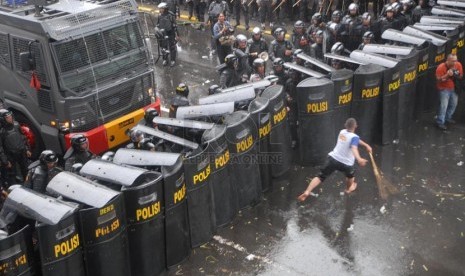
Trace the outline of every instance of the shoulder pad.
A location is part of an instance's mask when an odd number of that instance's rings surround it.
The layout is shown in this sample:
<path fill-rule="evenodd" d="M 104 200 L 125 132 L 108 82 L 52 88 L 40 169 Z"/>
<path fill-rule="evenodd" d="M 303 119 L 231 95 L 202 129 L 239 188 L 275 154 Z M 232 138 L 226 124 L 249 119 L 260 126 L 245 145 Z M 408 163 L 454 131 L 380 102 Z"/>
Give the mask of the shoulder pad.
<path fill-rule="evenodd" d="M 252 44 L 253 43 L 253 39 L 251 38 L 250 37 L 247 41 L 247 43 Z"/>
<path fill-rule="evenodd" d="M 74 152 L 74 148 L 71 146 L 66 152 L 63 157 L 64 160 L 68 159 Z"/>
<path fill-rule="evenodd" d="M 40 162 L 41 161 L 37 160 L 33 162 L 28 166 L 28 170 L 30 170 L 39 166 L 40 164 Z"/>

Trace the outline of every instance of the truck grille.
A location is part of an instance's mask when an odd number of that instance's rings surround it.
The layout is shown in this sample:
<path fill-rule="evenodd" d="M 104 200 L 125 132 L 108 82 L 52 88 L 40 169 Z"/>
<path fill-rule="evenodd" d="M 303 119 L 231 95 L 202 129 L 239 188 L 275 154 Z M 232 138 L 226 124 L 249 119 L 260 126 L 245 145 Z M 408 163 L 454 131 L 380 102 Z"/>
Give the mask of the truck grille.
<path fill-rule="evenodd" d="M 151 99 L 147 96 L 146 92 L 152 85 L 152 74 L 147 74 L 147 75 L 111 88 L 107 90 L 99 92 L 99 98 L 97 95 L 93 95 L 91 99 L 80 99 L 78 104 L 74 100 L 69 107 L 71 122 L 75 119 L 85 118 L 85 125 L 70 128 L 72 132 L 84 132 L 109 122 L 113 120 L 150 104 Z M 138 100 L 142 97 L 141 101 Z"/>

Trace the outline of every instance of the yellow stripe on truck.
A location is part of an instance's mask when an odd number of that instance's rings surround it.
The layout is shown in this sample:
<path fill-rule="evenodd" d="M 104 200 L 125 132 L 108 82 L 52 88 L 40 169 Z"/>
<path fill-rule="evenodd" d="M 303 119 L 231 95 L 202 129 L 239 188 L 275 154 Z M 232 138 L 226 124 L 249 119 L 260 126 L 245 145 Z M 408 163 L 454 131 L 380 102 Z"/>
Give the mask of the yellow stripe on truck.
<path fill-rule="evenodd" d="M 129 140 L 129 138 L 126 133 L 128 129 L 130 129 L 136 125 L 144 116 L 144 109 L 140 109 L 119 118 L 104 125 L 106 131 L 108 147 L 110 149 L 119 145 Z"/>

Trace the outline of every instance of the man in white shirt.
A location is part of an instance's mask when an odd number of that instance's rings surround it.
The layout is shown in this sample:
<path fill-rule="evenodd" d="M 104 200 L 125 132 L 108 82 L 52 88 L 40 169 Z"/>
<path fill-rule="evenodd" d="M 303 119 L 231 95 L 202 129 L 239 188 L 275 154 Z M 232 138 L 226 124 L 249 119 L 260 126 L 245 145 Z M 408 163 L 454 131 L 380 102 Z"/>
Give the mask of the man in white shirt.
<path fill-rule="evenodd" d="M 355 171 L 354 165 L 356 159 L 360 166 L 365 166 L 368 161 L 360 156 L 358 148 L 358 144 L 365 147 L 368 153 L 372 153 L 372 148 L 366 143 L 360 139 L 358 135 L 354 133 L 357 126 L 357 121 L 353 118 L 348 118 L 345 123 L 345 129 L 341 130 L 339 134 L 336 146 L 329 154 L 327 163 L 321 170 L 320 174 L 316 177 L 312 179 L 307 188 L 297 199 L 299 201 L 304 201 L 311 193 L 313 189 L 314 189 L 336 170 L 343 172 L 346 176 L 346 188 L 345 192 L 348 194 L 352 192 L 358 187 L 354 177 Z"/>

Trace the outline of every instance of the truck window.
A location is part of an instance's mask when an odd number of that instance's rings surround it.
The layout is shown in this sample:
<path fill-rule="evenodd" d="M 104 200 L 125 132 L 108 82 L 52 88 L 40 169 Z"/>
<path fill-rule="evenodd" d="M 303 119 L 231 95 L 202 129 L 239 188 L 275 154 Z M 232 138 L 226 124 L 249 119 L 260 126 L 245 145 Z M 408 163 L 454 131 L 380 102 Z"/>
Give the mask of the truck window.
<path fill-rule="evenodd" d="M 140 50 L 144 46 L 139 28 L 136 22 L 125 24 L 105 31 L 69 41 L 61 41 L 52 43 L 52 49 L 54 50 L 62 88 L 70 93 L 65 95 L 83 95 L 95 88 L 95 86 L 104 82 L 109 82 L 132 70 L 136 71 L 142 67 L 146 66 L 146 49 Z"/>
<path fill-rule="evenodd" d="M 29 52 L 29 43 L 32 43 L 30 48 L 34 56 L 36 65 L 36 70 L 37 76 L 42 86 L 50 87 L 48 80 L 45 68 L 44 59 L 43 61 L 42 54 L 40 44 L 31 40 L 26 39 L 13 36 L 11 36 L 11 43 L 13 51 L 13 63 L 14 69 L 18 74 L 22 75 L 28 79 L 31 77 L 32 71 L 26 72 L 21 71 L 20 56 L 20 52 Z"/>

